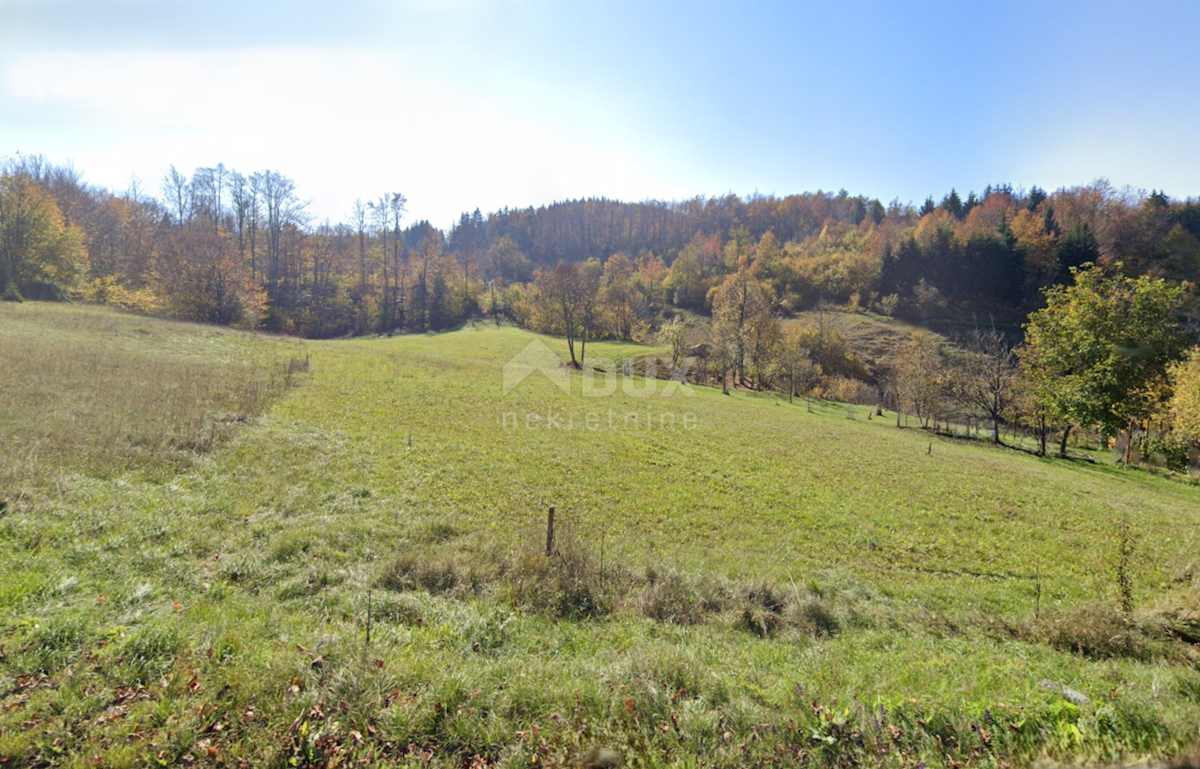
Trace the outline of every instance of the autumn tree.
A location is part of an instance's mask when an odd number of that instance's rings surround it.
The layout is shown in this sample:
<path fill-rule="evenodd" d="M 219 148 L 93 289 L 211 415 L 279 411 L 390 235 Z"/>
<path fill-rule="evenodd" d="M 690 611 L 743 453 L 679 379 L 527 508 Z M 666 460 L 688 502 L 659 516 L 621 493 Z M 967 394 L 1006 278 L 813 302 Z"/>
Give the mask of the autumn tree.
<path fill-rule="evenodd" d="M 513 240 L 506 235 L 499 238 L 490 245 L 485 257 L 488 267 L 488 274 L 490 278 L 499 278 L 509 283 L 528 282 L 532 276 L 532 269 L 530 261 Z"/>
<path fill-rule="evenodd" d="M 768 288 L 746 267 L 731 275 L 719 286 L 714 289 L 713 316 L 714 336 L 734 345 L 734 365 L 739 383 L 745 379 L 745 366 L 750 345 L 760 335 L 759 331 L 771 323 L 771 297 Z"/>
<path fill-rule="evenodd" d="M 1037 398 L 1052 416 L 1066 423 L 1059 453 L 1064 455 L 1071 426 L 1097 426 L 1105 437 L 1113 437 L 1128 427 L 1132 420 L 1143 418 L 1166 381 L 1168 364 L 1178 358 L 1184 346 L 1184 336 L 1174 316 L 1183 290 L 1168 285 L 1165 281 L 1106 274 L 1100 267 L 1088 266 L 1074 271 L 1074 285 L 1052 287 L 1045 292 L 1046 307 L 1031 314 L 1025 327 L 1026 343 L 1019 351 L 1023 366 L 1031 380 Z"/>
<path fill-rule="evenodd" d="M 402 327 L 407 323 L 404 281 L 406 271 L 402 262 L 402 252 L 399 235 L 401 218 L 407 211 L 407 197 L 400 192 L 393 192 L 386 196 L 386 206 L 390 219 L 393 235 L 393 245 L 391 257 L 393 281 L 394 285 L 392 290 L 394 314 L 393 325 Z M 385 240 L 383 259 L 387 261 L 386 244 Z M 427 317 L 426 330 L 430 325 Z M 389 290 L 385 284 L 385 291 Z"/>
<path fill-rule="evenodd" d="M 54 199 L 38 182 L 23 174 L 6 174 L 0 177 L 0 298 L 19 298 L 22 292 L 48 298 L 72 286 L 84 270 L 86 255 L 81 232 L 77 228 L 67 226 Z"/>
<path fill-rule="evenodd" d="M 658 337 L 660 343 L 667 345 L 671 364 L 671 378 L 676 379 L 680 377 L 684 355 L 684 349 L 686 325 L 679 317 L 675 317 L 660 329 Z"/>
<path fill-rule="evenodd" d="M 272 305 L 272 309 L 277 311 L 294 309 L 299 297 L 297 293 L 297 250 L 288 246 L 293 245 L 290 236 L 298 232 L 300 226 L 306 222 L 303 213 L 306 203 L 296 196 L 294 181 L 278 172 L 268 170 L 254 173 L 255 185 L 261 200 L 265 218 L 266 273 L 265 286 Z"/>
<path fill-rule="evenodd" d="M 889 365 L 897 409 L 897 423 L 899 424 L 900 412 L 907 409 L 921 421 L 922 425 L 928 426 L 930 419 L 936 416 L 941 395 L 945 385 L 945 370 L 941 342 L 937 336 L 928 332 L 917 331 L 900 348 L 895 360 Z"/>
<path fill-rule="evenodd" d="M 377 262 L 381 269 L 383 284 L 380 294 L 380 331 L 386 333 L 394 328 L 393 318 L 395 298 L 390 288 L 388 254 L 390 209 L 388 204 L 389 196 L 384 194 L 378 200 L 368 202 L 367 207 L 370 212 L 370 217 L 379 241 L 379 252 Z"/>
<path fill-rule="evenodd" d="M 600 281 L 600 310 L 604 327 L 609 335 L 623 341 L 631 341 L 645 332 L 648 315 L 648 306 L 637 280 L 637 266 L 626 254 L 619 253 L 611 255 L 604 264 Z"/>
<path fill-rule="evenodd" d="M 212 323 L 252 327 L 258 324 L 263 315 L 266 299 L 259 286 L 251 279 L 245 264 L 238 256 L 234 242 L 228 234 L 214 231 L 204 222 L 196 220 L 173 234 L 165 248 L 158 270 L 157 281 L 175 316 Z"/>
<path fill-rule="evenodd" d="M 357 242 L 359 290 L 360 294 L 366 294 L 367 276 L 367 260 L 366 245 L 368 233 L 368 207 L 360 199 L 356 199 L 351 212 L 351 223 L 355 233 Z"/>
<path fill-rule="evenodd" d="M 599 333 L 602 268 L 598 260 L 590 259 L 579 267 L 580 322 L 581 342 L 579 363 L 582 368 L 584 362 L 587 342 Z"/>
<path fill-rule="evenodd" d="M 729 372 L 738 370 L 739 350 L 743 349 L 744 341 L 739 330 L 734 324 L 727 322 L 718 322 L 714 319 L 710 332 L 711 347 L 707 360 L 710 374 L 720 377 L 723 394 L 729 394 Z"/>
<path fill-rule="evenodd" d="M 783 333 L 778 349 L 778 360 L 779 370 L 788 383 L 788 400 L 790 404 L 799 386 L 804 389 L 806 404 L 810 411 L 809 392 L 821 375 L 821 366 L 812 360 L 809 346 L 812 335 L 806 333 L 803 329 L 793 327 Z"/>
<path fill-rule="evenodd" d="M 683 248 L 672 262 L 663 283 L 670 302 L 676 306 L 697 309 L 703 308 L 705 296 L 704 273 L 701 261 L 705 243 L 698 232 L 693 241 Z"/>
<path fill-rule="evenodd" d="M 1195 448 L 1200 448 L 1200 346 L 1190 350 L 1185 359 L 1172 364 L 1169 368 L 1169 372 L 1173 393 L 1168 405 L 1172 429 L 1177 438 Z"/>
<path fill-rule="evenodd" d="M 176 226 L 181 228 L 190 216 L 191 210 L 191 186 L 186 175 L 178 171 L 172 163 L 161 179 L 161 190 L 174 217 Z"/>
<path fill-rule="evenodd" d="M 589 280 L 579 265 L 560 262 L 553 270 L 539 272 L 536 279 L 537 287 L 546 303 L 554 323 L 554 328 L 562 333 L 567 339 L 572 368 L 582 368 L 583 355 L 576 356 L 575 343 L 583 334 L 583 317 L 585 313 L 585 306 L 592 298 L 588 296 Z"/>
<path fill-rule="evenodd" d="M 777 348 L 781 338 L 781 328 L 780 323 L 768 306 L 765 310 L 756 312 L 749 317 L 745 331 L 750 370 L 753 376 L 756 388 L 760 390 L 769 389 L 772 385 L 776 372 Z"/>
<path fill-rule="evenodd" d="M 913 289 L 913 295 L 914 301 L 920 311 L 922 322 L 926 322 L 930 310 L 936 306 L 939 298 L 939 290 L 926 282 L 925 278 L 921 278 L 917 284 Z"/>

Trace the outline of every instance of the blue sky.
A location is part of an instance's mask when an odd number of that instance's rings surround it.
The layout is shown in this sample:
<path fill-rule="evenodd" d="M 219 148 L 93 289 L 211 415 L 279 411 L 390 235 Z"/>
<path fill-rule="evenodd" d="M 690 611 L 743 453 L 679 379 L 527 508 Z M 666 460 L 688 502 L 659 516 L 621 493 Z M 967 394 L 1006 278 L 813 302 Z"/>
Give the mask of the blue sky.
<path fill-rule="evenodd" d="M 539 0 L 369 0 L 262 2 L 220 0 L 0 0 L 0 154 L 41 153 L 58 162 L 72 160 L 91 182 L 123 190 L 134 173 L 154 192 L 168 163 L 185 170 L 221 162 L 240 171 L 273 168 L 293 177 L 317 218 L 343 219 L 354 201 L 397 189 L 408 195 L 410 215 L 445 227 L 464 210 L 536 205 L 581 196 L 676 199 L 704 195 L 838 190 L 907 202 L 1002 181 L 1053 189 L 1107 177 L 1114 185 L 1161 189 L 1180 197 L 1200 195 L 1200 60 L 1195 55 L 1200 2 L 1024 2 L 546 2 Z"/>

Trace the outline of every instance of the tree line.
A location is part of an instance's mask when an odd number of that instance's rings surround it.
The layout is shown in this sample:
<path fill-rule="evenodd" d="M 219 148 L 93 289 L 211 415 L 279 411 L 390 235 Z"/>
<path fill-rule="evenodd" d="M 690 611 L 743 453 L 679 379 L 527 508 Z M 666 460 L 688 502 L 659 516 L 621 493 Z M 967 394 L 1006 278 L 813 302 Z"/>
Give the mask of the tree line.
<path fill-rule="evenodd" d="M 407 196 L 394 191 L 356 202 L 344 222 L 314 221 L 291 179 L 272 169 L 245 174 L 218 164 L 185 174 L 172 166 L 163 174 L 156 197 L 136 183 L 120 193 L 87 184 L 78 170 L 34 156 L 17 156 L 0 165 L 0 298 L 83 299 L 154 314 L 322 337 L 446 329 L 472 318 L 504 319 L 567 338 L 573 365 L 584 366 L 588 340 L 641 340 L 654 333 L 671 344 L 674 370 L 687 351 L 702 362 L 696 374 L 721 387 L 752 387 L 887 405 L 927 423 L 962 415 L 986 417 L 998 442 L 1001 424 L 1024 424 L 1042 439 L 1057 430 L 1061 449 L 1074 428 L 1095 429 L 1144 453 L 1168 425 L 1195 445 L 1197 355 L 1187 352 L 1182 323 L 1196 318 L 1195 276 L 1200 275 L 1200 202 L 1110 187 L 1105 181 L 1051 192 L 996 184 L 962 198 L 954 191 L 916 207 L 841 193 L 689 199 L 684 202 L 580 200 L 533 208 L 464 214 L 448 232 L 407 219 Z M 833 305 L 919 321 L 988 317 L 1023 325 L 1023 341 L 987 328 L 950 350 L 937 335 L 919 332 L 887 361 L 861 360 L 818 311 L 807 326 L 787 321 L 798 313 Z M 684 351 L 684 316 L 703 329 L 703 341 Z"/>
<path fill-rule="evenodd" d="M 1200 202 L 1113 188 L 1103 181 L 1050 193 L 998 184 L 963 199 L 954 191 L 916 207 L 846 193 L 699 198 L 678 202 L 569 201 L 536 208 L 467 213 L 447 232 L 405 219 L 407 198 L 396 191 L 356 202 L 343 222 L 314 221 L 291 179 L 271 169 L 245 175 L 219 164 L 184 174 L 172 166 L 163 174 L 156 197 L 135 183 L 121 193 L 86 184 L 74 167 L 53 165 L 40 156 L 17 156 L 0 167 L 0 292 L 37 298 L 71 295 L 181 317 L 320 337 L 448 328 L 473 316 L 502 314 L 530 320 L 529 293 L 536 273 L 558 265 L 618 262 L 611 272 L 609 334 L 632 339 L 663 310 L 678 308 L 711 314 L 718 285 L 752 260 L 772 290 L 775 309 L 785 315 L 833 301 L 921 321 L 989 316 L 1016 323 L 1041 305 L 1044 289 L 1069 282 L 1071 270 L 1087 262 L 1116 267 L 1124 274 L 1186 280 L 1200 272 Z"/>

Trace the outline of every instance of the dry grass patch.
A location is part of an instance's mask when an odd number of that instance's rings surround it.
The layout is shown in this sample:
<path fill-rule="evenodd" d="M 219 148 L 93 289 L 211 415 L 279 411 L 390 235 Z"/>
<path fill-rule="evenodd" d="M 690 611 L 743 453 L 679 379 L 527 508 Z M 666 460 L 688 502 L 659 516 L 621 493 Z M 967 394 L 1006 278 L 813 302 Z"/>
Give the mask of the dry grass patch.
<path fill-rule="evenodd" d="M 277 356 L 237 358 L 166 354 L 148 344 L 143 347 L 113 335 L 121 320 L 102 315 L 89 327 L 85 315 L 70 318 L 69 333 L 0 333 L 0 470 L 0 498 L 15 498 L 71 474 L 113 476 L 135 468 L 152 474 L 175 473 L 232 435 L 236 428 L 259 415 L 308 367 L 305 359 Z"/>

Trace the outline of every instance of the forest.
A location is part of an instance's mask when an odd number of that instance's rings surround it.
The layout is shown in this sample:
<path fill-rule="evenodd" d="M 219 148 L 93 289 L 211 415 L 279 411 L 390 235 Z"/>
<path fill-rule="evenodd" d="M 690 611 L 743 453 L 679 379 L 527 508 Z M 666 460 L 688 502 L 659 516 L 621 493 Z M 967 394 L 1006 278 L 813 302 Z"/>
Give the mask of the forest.
<path fill-rule="evenodd" d="M 963 198 L 954 190 L 917 208 L 839 192 L 773 196 L 693 198 L 682 202 L 581 200 L 534 208 L 465 213 L 448 232 L 405 219 L 407 198 L 397 191 L 356 203 L 343 222 L 314 221 L 291 179 L 275 170 L 244 175 L 221 166 L 196 169 L 190 177 L 172 167 L 163 175 L 157 197 L 136 183 L 121 193 L 86 184 L 82 171 L 25 154 L 4 162 L 0 185 L 0 290 L 6 298 L 78 298 L 182 318 L 321 338 L 450 328 L 472 317 L 502 313 L 518 319 L 536 272 L 563 263 L 616 262 L 603 276 L 610 295 L 631 305 L 607 314 L 601 334 L 628 339 L 642 333 L 663 311 L 678 308 L 709 314 L 716 286 L 743 266 L 754 265 L 772 289 L 775 312 L 783 317 L 830 302 L 918 320 L 927 317 L 990 317 L 1014 323 L 1041 305 L 1043 288 L 1070 282 L 1070 269 L 1091 262 L 1131 275 L 1187 281 L 1200 271 L 1200 202 L 1112 187 L 1103 181 L 1050 193 L 998 183 Z"/>
<path fill-rule="evenodd" d="M 314 221 L 291 178 L 270 169 L 245 175 L 221 165 L 162 174 L 157 197 L 136 183 L 121 193 L 89 185 L 78 169 L 24 154 L 5 161 L 0 176 L 0 296 L 6 299 L 74 300 L 112 305 L 136 312 L 320 338 L 444 330 L 481 317 L 567 337 L 573 366 L 583 366 L 588 340 L 640 341 L 653 336 L 672 350 L 666 376 L 679 376 L 686 357 L 695 381 L 885 406 L 910 413 L 926 425 L 986 418 L 998 443 L 1001 424 L 1021 425 L 1035 436 L 1042 454 L 1054 432 L 1064 455 L 1072 428 L 1094 429 L 1132 454 L 1156 455 L 1177 467 L 1194 464 L 1200 433 L 1192 413 L 1200 356 L 1186 352 L 1193 340 L 1200 269 L 1200 201 L 1113 187 L 1105 181 L 1050 192 L 1000 183 L 962 197 L 955 189 L 918 207 L 839 192 L 627 203 L 603 199 L 567 201 L 536 208 L 464 213 L 448 232 L 406 218 L 407 196 L 396 191 L 356 202 L 344 222 Z M 823 321 L 831 307 L 914 323 L 918 330 L 886 359 L 866 359 Z M 1113 354 L 1141 346 L 1147 353 Z"/>

